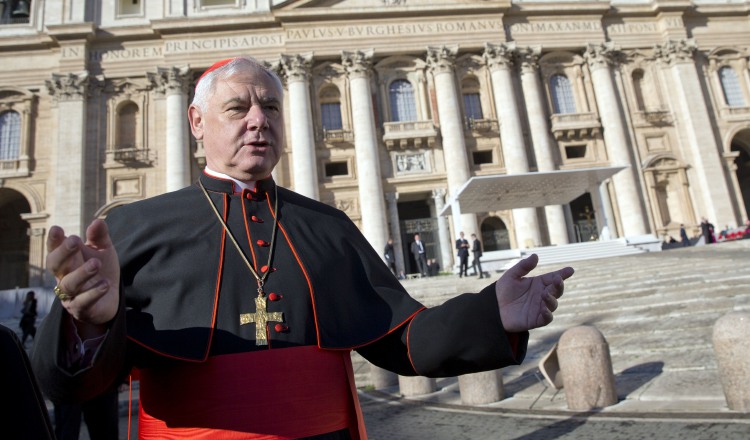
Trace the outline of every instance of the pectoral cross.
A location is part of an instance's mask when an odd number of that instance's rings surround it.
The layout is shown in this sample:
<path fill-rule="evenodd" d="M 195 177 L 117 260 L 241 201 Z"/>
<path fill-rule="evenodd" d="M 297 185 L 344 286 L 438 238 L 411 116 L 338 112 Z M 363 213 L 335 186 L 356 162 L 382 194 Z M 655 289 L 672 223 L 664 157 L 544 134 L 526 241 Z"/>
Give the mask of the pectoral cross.
<path fill-rule="evenodd" d="M 240 325 L 251 323 L 255 323 L 256 337 L 256 345 L 261 346 L 268 345 L 266 330 L 267 324 L 269 322 L 284 322 L 283 316 L 283 312 L 276 312 L 268 313 L 267 308 L 267 301 L 261 286 L 258 290 L 258 295 L 255 299 L 256 308 L 256 312 L 252 314 L 248 313 L 244 314 L 240 314 Z"/>

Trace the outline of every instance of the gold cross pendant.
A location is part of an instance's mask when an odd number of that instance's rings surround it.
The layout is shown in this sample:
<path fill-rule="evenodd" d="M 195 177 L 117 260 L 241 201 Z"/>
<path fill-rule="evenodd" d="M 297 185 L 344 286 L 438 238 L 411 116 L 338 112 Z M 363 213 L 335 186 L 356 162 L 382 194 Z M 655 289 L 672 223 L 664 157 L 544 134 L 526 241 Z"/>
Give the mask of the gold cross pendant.
<path fill-rule="evenodd" d="M 284 322 L 283 316 L 283 312 L 276 312 L 268 313 L 267 308 L 267 303 L 265 295 L 261 293 L 255 298 L 256 312 L 252 314 L 248 313 L 244 314 L 240 314 L 240 325 L 251 323 L 255 323 L 256 337 L 256 345 L 261 346 L 268 345 L 266 330 L 267 324 L 269 322 Z"/>

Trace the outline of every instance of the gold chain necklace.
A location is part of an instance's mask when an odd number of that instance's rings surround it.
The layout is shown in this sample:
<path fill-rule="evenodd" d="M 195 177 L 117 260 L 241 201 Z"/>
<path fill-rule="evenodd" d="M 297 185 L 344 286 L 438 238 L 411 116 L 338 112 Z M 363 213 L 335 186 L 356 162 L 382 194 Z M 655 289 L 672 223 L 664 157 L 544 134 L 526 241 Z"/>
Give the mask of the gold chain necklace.
<path fill-rule="evenodd" d="M 283 313 L 279 312 L 267 313 L 267 302 L 263 288 L 266 280 L 271 271 L 271 264 L 273 255 L 275 248 L 275 241 L 278 222 L 278 190 L 276 185 L 274 185 L 274 209 L 273 207 L 274 220 L 267 264 L 266 266 L 267 270 L 259 275 L 242 250 L 225 221 L 214 204 L 202 182 L 199 180 L 199 184 L 214 213 L 221 224 L 243 260 L 254 276 L 258 285 L 257 291 L 258 295 L 255 300 L 256 306 L 256 312 L 252 314 L 240 314 L 240 325 L 251 323 L 256 323 L 256 346 L 268 345 L 266 330 L 267 323 L 270 321 L 277 322 L 284 322 Z"/>

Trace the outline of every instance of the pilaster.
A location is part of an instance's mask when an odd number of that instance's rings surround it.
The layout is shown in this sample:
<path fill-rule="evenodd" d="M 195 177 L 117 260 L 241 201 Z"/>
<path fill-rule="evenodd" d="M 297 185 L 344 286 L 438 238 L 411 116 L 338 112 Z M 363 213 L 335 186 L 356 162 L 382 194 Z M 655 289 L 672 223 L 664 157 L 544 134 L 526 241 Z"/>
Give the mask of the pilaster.
<path fill-rule="evenodd" d="M 692 169 L 689 173 L 690 179 L 698 182 L 696 195 L 700 196 L 701 216 L 708 218 L 715 224 L 739 224 L 740 220 L 732 204 L 721 155 L 722 147 L 717 141 L 706 104 L 707 100 L 703 93 L 694 57 L 697 47 L 692 39 L 670 40 L 663 44 L 655 47 L 655 56 L 669 67 L 674 82 L 670 98 L 678 109 L 676 113 L 682 126 L 687 152 L 691 158 Z"/>

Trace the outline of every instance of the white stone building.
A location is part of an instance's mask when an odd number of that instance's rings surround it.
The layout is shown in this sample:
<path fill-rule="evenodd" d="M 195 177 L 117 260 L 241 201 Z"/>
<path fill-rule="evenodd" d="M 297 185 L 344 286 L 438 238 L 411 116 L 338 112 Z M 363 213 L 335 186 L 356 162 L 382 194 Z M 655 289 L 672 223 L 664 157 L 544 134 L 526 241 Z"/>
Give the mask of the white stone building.
<path fill-rule="evenodd" d="M 189 185 L 198 175 L 204 162 L 202 147 L 189 134 L 186 111 L 196 79 L 213 61 L 245 53 L 265 61 L 278 70 L 285 83 L 287 146 L 274 178 L 283 185 L 344 210 L 359 226 L 378 252 L 391 235 L 396 243 L 399 268 L 414 272 L 408 246 L 415 231 L 421 233 L 431 257 L 451 267 L 458 229 L 481 236 L 486 251 L 570 243 L 598 239 L 604 224 L 612 237 L 677 235 L 681 223 L 695 236 L 702 216 L 718 228 L 745 223 L 750 202 L 750 6 L 747 1 L 623 0 L 619 1 L 399 0 L 0 0 L 0 289 L 51 284 L 43 275 L 45 234 L 54 223 L 79 234 L 90 221 L 117 206 Z M 472 177 L 608 167 L 626 167 L 593 191 L 567 203 L 536 208 L 496 209 L 453 217 L 437 215 L 453 194 Z"/>

